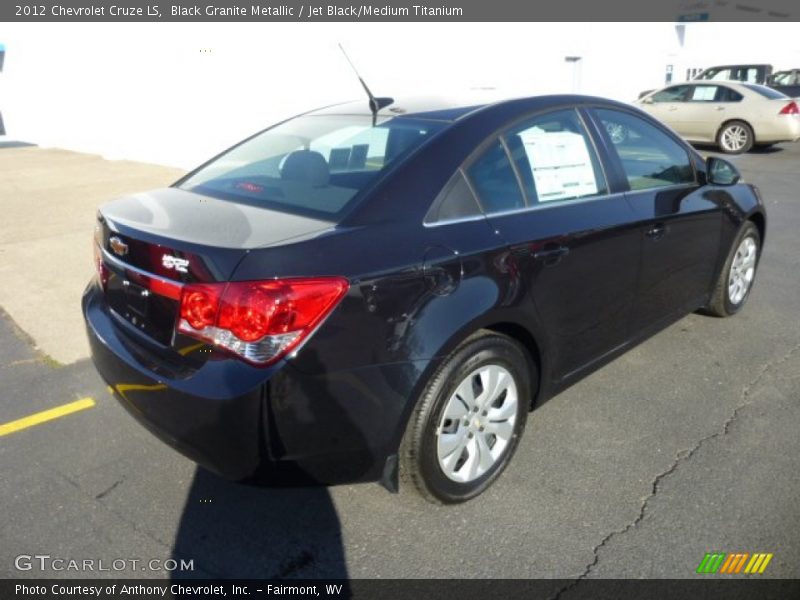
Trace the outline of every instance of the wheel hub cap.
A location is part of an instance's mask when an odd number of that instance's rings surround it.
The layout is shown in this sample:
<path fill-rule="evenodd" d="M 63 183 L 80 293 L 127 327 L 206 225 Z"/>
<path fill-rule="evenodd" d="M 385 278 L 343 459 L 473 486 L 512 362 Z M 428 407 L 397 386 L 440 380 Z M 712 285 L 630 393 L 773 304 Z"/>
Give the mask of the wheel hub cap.
<path fill-rule="evenodd" d="M 741 127 L 735 126 L 727 129 L 723 132 L 723 142 L 726 148 L 726 149 L 734 151 L 738 150 L 744 147 L 747 141 L 747 132 Z"/>
<path fill-rule="evenodd" d="M 728 294 L 729 300 L 732 304 L 737 305 L 741 303 L 749 290 L 754 278 L 757 253 L 757 249 L 756 244 L 752 237 L 746 237 L 738 246 L 731 265 L 728 280 Z"/>
<path fill-rule="evenodd" d="M 512 375 L 506 368 L 499 365 L 490 364 L 478 368 L 463 379 L 447 402 L 437 429 L 437 454 L 440 467 L 449 479 L 462 483 L 471 482 L 485 474 L 504 454 L 512 437 L 517 416 L 518 400 L 517 386 Z"/>

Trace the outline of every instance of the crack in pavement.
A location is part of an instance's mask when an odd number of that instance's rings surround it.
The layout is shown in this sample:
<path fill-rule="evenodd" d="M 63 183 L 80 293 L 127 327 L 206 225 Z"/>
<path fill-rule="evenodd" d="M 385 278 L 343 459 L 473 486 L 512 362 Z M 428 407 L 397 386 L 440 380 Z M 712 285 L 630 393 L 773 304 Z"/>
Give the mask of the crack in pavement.
<path fill-rule="evenodd" d="M 691 449 L 678 451 L 672 464 L 653 479 L 650 494 L 643 499 L 637 517 L 623 528 L 609 532 L 593 549 L 593 560 L 589 563 L 581 574 L 568 585 L 560 589 L 550 600 L 558 600 L 566 593 L 574 588 L 589 575 L 599 562 L 601 550 L 609 543 L 611 539 L 625 534 L 636 527 L 645 519 L 650 501 L 656 496 L 663 481 L 677 470 L 680 465 L 688 461 L 707 443 L 728 434 L 732 425 L 738 418 L 741 411 L 752 404 L 748 399 L 752 389 L 759 385 L 768 373 L 777 369 L 791 358 L 800 348 L 798 343 L 777 360 L 765 363 L 756 376 L 744 386 L 740 397 L 741 401 L 734 409 L 729 418 L 725 420 L 720 430 L 700 439 Z"/>
<path fill-rule="evenodd" d="M 114 482 L 111 486 L 97 494 L 94 499 L 101 499 L 106 496 L 111 492 L 124 481 L 124 477 Z"/>

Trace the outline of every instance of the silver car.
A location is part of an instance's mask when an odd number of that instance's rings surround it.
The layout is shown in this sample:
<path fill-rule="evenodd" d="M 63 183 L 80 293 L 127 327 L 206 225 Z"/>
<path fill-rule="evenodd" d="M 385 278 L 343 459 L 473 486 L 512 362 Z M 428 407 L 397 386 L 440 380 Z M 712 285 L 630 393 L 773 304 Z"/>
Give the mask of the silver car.
<path fill-rule="evenodd" d="M 781 142 L 792 142 L 800 139 L 800 109 L 795 101 L 779 91 L 757 84 L 734 82 L 702 82 L 692 81 L 656 90 L 637 100 L 635 104 L 671 127 L 689 142 L 717 144 L 724 153 L 737 154 L 746 152 L 754 146 L 767 146 Z M 610 132 L 611 138 L 624 136 L 625 132 Z"/>

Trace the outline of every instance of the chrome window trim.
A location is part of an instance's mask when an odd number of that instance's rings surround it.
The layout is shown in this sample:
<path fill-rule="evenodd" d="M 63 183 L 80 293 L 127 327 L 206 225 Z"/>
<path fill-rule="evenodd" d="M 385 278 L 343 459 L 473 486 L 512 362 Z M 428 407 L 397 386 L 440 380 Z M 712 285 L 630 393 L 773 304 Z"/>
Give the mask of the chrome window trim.
<path fill-rule="evenodd" d="M 596 196 L 583 197 L 565 201 L 532 205 L 521 208 L 487 213 L 482 213 L 479 215 L 454 219 L 449 219 L 446 221 L 424 224 L 425 227 L 434 227 L 484 219 L 490 222 L 492 217 L 500 217 L 556 208 L 562 208 L 569 205 L 582 204 L 599 201 L 608 200 L 624 196 L 631 192 L 618 192 Z"/>
<path fill-rule="evenodd" d="M 639 190 L 630 190 L 595 196 L 591 196 L 556 202 L 533 205 L 517 209 L 487 213 L 466 217 L 455 218 L 437 222 L 423 224 L 427 229 L 440 226 L 480 220 L 484 219 L 490 222 L 492 217 L 501 217 L 539 211 L 554 208 L 560 208 L 571 205 L 615 199 L 641 193 L 646 193 L 655 190 L 663 191 L 696 188 L 699 184 L 695 183 L 683 183 Z"/>

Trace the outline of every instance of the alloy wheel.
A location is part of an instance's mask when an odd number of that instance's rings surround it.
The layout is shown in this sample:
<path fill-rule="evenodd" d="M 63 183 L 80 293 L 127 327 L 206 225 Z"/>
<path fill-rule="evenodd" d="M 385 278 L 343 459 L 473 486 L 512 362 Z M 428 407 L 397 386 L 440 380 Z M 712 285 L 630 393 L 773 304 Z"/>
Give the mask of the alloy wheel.
<path fill-rule="evenodd" d="M 753 238 L 748 236 L 743 239 L 736 250 L 730 269 L 728 280 L 728 296 L 731 303 L 737 305 L 742 302 L 748 291 L 754 279 L 757 255 L 757 245 Z"/>
<path fill-rule="evenodd" d="M 721 138 L 724 149 L 730 152 L 739 152 L 748 145 L 749 133 L 742 125 L 731 125 L 723 131 Z"/>

